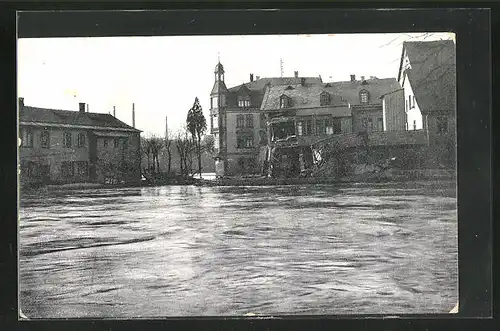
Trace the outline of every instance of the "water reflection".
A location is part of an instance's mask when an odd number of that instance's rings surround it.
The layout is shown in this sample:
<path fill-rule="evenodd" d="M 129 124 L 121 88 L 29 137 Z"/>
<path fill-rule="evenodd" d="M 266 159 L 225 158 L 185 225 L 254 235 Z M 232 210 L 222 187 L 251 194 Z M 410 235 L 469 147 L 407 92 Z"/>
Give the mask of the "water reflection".
<path fill-rule="evenodd" d="M 210 187 L 176 186 L 130 189 L 58 192 L 41 192 L 37 195 L 23 195 L 21 200 L 20 247 L 21 308 L 28 317 L 147 317 L 209 315 L 242 315 L 249 312 L 264 314 L 441 313 L 449 311 L 457 302 L 457 225 L 455 183 L 429 183 L 250 187 Z"/>

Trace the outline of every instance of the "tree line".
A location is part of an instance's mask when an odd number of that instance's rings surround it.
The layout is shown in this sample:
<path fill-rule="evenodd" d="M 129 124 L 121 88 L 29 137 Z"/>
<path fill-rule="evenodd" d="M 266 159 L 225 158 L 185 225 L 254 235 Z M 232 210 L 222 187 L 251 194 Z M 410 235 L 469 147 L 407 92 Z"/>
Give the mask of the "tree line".
<path fill-rule="evenodd" d="M 149 175 L 156 175 L 161 173 L 160 168 L 160 155 L 165 150 L 167 166 L 167 175 L 171 175 L 174 147 L 179 157 L 178 161 L 179 163 L 180 175 L 185 178 L 202 173 L 202 166 L 201 157 L 203 153 L 213 154 L 214 148 L 214 141 L 212 136 L 204 136 L 207 129 L 207 123 L 202 111 L 202 108 L 197 97 L 196 97 L 192 107 L 188 110 L 185 125 L 174 134 L 166 133 L 166 137 L 162 137 L 155 135 L 150 135 L 146 137 L 141 137 L 141 156 L 147 160 L 147 166 L 144 172 Z M 196 171 L 193 169 L 195 158 L 197 158 L 198 167 Z"/>

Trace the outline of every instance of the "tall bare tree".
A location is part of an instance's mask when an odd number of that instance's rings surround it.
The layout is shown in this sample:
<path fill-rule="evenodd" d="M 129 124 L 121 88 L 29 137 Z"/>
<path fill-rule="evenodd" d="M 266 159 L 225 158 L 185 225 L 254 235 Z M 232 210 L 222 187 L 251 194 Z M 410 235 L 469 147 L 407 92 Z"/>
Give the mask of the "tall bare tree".
<path fill-rule="evenodd" d="M 161 151 L 164 146 L 164 140 L 161 138 L 155 135 L 151 135 L 148 139 L 151 152 L 153 160 L 153 165 L 152 163 L 154 173 L 160 173 L 159 155 Z"/>
<path fill-rule="evenodd" d="M 192 157 L 194 149 L 194 145 L 193 141 L 189 138 L 187 129 L 183 128 L 177 132 L 175 141 L 175 145 L 177 149 L 179 156 L 179 162 L 181 174 L 184 177 L 188 177 L 192 172 L 192 167 L 193 159 Z"/>

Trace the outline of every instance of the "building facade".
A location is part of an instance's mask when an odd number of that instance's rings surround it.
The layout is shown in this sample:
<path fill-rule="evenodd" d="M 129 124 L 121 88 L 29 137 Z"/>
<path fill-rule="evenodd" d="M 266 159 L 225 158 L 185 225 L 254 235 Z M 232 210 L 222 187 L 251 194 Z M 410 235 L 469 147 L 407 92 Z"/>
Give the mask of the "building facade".
<path fill-rule="evenodd" d="M 295 77 L 266 78 L 254 77 L 251 73 L 249 82 L 229 88 L 225 84 L 225 73 L 223 65 L 219 62 L 216 66 L 214 72 L 214 84 L 210 96 L 210 133 L 214 136 L 215 160 L 216 176 L 228 176 L 242 174 L 254 174 L 262 172 L 261 161 L 265 152 L 268 140 L 267 133 L 267 125 L 265 114 L 260 110 L 266 92 L 269 87 L 296 84 L 301 81 L 296 71 Z M 305 79 L 309 84 L 316 83 L 321 84 L 321 78 L 311 77 Z"/>
<path fill-rule="evenodd" d="M 349 134 L 355 133 L 384 131 L 383 113 L 381 96 L 400 87 L 395 78 L 382 79 L 374 78 L 357 80 L 353 74 L 351 79 L 347 81 L 322 84 L 308 84 L 304 79 L 300 84 L 294 85 L 270 87 L 266 93 L 261 108 L 268 122 L 270 171 L 272 176 L 296 176 L 306 169 L 310 169 L 313 161 L 311 146 L 323 140 L 329 139 L 333 136 L 342 136 L 349 140 Z"/>
<path fill-rule="evenodd" d="M 454 164 L 456 149 L 456 60 L 455 45 L 452 40 L 438 40 L 440 41 L 416 42 L 404 42 L 401 56 L 398 79 L 404 91 L 404 103 L 399 107 L 403 107 L 406 117 L 405 130 L 422 130 L 427 134 L 430 149 L 439 159 L 440 163 Z"/>
<path fill-rule="evenodd" d="M 83 182 L 100 183 L 140 183 L 140 131 L 120 121 L 111 115 L 86 112 L 84 103 L 80 103 L 78 111 L 59 110 L 34 107 L 24 105 L 24 98 L 19 98 L 19 151 L 20 181 L 21 185 L 30 184 L 54 184 Z"/>

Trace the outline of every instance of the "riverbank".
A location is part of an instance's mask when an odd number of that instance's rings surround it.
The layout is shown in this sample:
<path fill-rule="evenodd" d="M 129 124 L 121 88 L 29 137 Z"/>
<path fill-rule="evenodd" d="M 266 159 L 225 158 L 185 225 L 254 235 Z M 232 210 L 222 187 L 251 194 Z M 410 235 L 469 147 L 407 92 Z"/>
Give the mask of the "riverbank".
<path fill-rule="evenodd" d="M 416 181 L 447 181 L 456 180 L 456 172 L 449 169 L 397 170 L 393 169 L 382 172 L 366 173 L 338 178 L 326 177 L 286 178 L 252 177 L 231 177 L 216 179 L 207 179 L 191 178 L 182 181 L 178 180 L 165 182 L 161 181 L 153 183 L 129 184 L 110 184 L 88 183 L 75 183 L 69 184 L 49 185 L 38 187 L 24 187 L 20 189 L 25 193 L 42 190 L 49 191 L 63 191 L 94 189 L 108 189 L 161 186 L 178 185 L 213 186 L 269 186 L 292 185 L 334 184 L 359 183 L 374 183 Z"/>
<path fill-rule="evenodd" d="M 225 178 L 213 180 L 197 180 L 194 185 L 203 186 L 261 186 L 284 185 L 322 184 L 364 183 L 397 182 L 414 181 L 412 180 L 425 181 L 431 181 L 456 180 L 456 172 L 448 169 L 401 170 L 396 170 L 392 169 L 384 172 L 365 173 L 338 178 L 326 177 L 290 178 L 269 178 L 265 177 L 245 178 Z"/>

